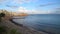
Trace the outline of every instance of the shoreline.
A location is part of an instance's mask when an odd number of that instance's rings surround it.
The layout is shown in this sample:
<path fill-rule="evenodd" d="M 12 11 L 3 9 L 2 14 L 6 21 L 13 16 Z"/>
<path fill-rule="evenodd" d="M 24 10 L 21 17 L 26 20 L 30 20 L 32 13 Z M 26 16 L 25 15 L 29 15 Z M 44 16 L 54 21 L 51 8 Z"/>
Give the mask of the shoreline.
<path fill-rule="evenodd" d="M 49 34 L 41 31 L 38 31 L 34 29 L 29 28 L 23 25 L 24 24 L 19 24 L 15 22 L 11 19 L 10 20 L 11 22 L 18 26 L 22 27 L 26 29 L 31 30 L 32 33 L 36 32 L 34 33 L 38 34 L 36 33 L 43 34 Z"/>
<path fill-rule="evenodd" d="M 55 33 L 47 32 L 47 33 L 43 31 L 38 31 L 34 29 L 29 28 L 23 25 L 24 24 L 19 24 L 13 21 L 12 18 L 7 20 L 5 19 L 3 19 L 1 24 L 0 25 L 6 26 L 8 30 L 15 29 L 17 29 L 17 31 L 22 33 L 23 34 L 53 34 Z"/>
<path fill-rule="evenodd" d="M 23 24 L 19 24 L 15 22 L 11 19 L 9 20 L 16 25 L 23 27 Z"/>
<path fill-rule="evenodd" d="M 11 19 L 10 21 L 16 25 L 29 29 L 35 32 L 43 32 L 49 34 L 54 34 L 56 33 L 48 32 L 43 30 L 39 31 L 32 28 L 27 27 L 22 24 L 17 23 L 15 22 Z"/>

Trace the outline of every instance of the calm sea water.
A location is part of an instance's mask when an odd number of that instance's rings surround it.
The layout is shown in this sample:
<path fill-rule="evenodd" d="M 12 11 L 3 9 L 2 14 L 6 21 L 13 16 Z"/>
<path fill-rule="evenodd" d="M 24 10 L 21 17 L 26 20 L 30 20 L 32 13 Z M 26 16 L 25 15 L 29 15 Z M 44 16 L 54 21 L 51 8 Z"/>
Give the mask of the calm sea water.
<path fill-rule="evenodd" d="M 60 34 L 60 14 L 37 14 L 33 15 L 30 15 L 25 17 L 25 19 L 13 19 L 13 21 L 18 22 L 16 23 L 22 24 L 26 26 L 34 29 L 40 31 L 45 32 L 49 34 Z"/>

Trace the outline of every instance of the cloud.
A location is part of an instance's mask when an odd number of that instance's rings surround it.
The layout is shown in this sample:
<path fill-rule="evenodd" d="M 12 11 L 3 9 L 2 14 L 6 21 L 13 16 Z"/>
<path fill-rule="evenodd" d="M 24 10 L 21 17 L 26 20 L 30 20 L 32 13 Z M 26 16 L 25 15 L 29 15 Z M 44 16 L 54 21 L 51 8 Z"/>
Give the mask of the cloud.
<path fill-rule="evenodd" d="M 7 3 L 8 2 L 18 4 L 28 3 L 32 2 L 36 2 L 38 0 L 0 0 L 0 3 Z"/>
<path fill-rule="evenodd" d="M 0 2 L 4 2 L 4 0 L 0 0 Z"/>
<path fill-rule="evenodd" d="M 60 8 L 53 8 L 53 9 L 48 11 L 48 14 L 60 14 Z"/>
<path fill-rule="evenodd" d="M 53 9 L 56 11 L 57 10 L 60 10 L 60 7 L 58 7 Z"/>
<path fill-rule="evenodd" d="M 14 0 L 13 2 L 17 3 L 18 4 L 28 3 L 32 2 L 36 2 L 38 0 Z"/>
<path fill-rule="evenodd" d="M 42 10 L 35 10 L 33 14 L 50 14 L 50 11 L 46 10 L 48 11 Z"/>
<path fill-rule="evenodd" d="M 16 4 L 20 3 L 18 4 L 25 2 L 22 0 L 0 0 L 0 4 L 2 4 L 3 2 L 3 4 L 8 2 L 13 3 L 18 3 Z"/>
<path fill-rule="evenodd" d="M 0 4 L 3 3 L 8 2 L 8 0 L 0 0 Z"/>
<path fill-rule="evenodd" d="M 20 7 L 15 5 L 19 4 L 28 3 L 38 1 L 36 0 L 0 0 L 0 5 L 3 5 L 7 7 L 13 8 L 17 8 Z M 11 5 L 12 3 L 13 5 L 14 6 Z M 9 3 L 11 4 L 8 4 Z"/>
<path fill-rule="evenodd" d="M 38 6 L 42 7 L 53 5 L 58 4 L 60 3 L 56 3 L 51 2 L 49 3 L 40 5 Z"/>
<path fill-rule="evenodd" d="M 17 11 L 21 13 L 21 12 L 31 14 L 32 12 L 32 10 L 29 10 L 24 7 L 19 7 Z"/>
<path fill-rule="evenodd" d="M 53 10 L 37 10 L 35 9 L 29 10 L 24 7 L 19 7 L 18 10 L 18 12 L 22 13 L 20 12 L 22 12 L 30 14 L 60 14 L 60 10 L 56 10 L 55 8 L 54 12 Z M 56 8 L 58 9 L 60 9 L 60 8 Z"/>
<path fill-rule="evenodd" d="M 20 6 L 16 6 L 6 5 L 7 7 L 14 8 L 18 8 Z"/>
<path fill-rule="evenodd" d="M 60 14 L 60 8 L 58 7 L 59 8 L 55 8 L 53 11 L 53 13 L 58 14 Z"/>

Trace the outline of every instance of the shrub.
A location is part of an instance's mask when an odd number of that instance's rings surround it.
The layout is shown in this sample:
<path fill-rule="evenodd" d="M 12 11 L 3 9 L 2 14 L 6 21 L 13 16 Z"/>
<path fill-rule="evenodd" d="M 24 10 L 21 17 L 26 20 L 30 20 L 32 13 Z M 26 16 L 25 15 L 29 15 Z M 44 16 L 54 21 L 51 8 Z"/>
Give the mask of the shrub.
<path fill-rule="evenodd" d="M 19 31 L 18 33 L 16 29 L 12 29 L 10 32 L 10 34 L 21 34 Z"/>
<path fill-rule="evenodd" d="M 2 17 L 6 16 L 5 15 L 4 13 L 0 13 L 0 23 L 2 21 Z"/>
<path fill-rule="evenodd" d="M 1 21 L 1 14 L 0 16 L 0 23 Z"/>
<path fill-rule="evenodd" d="M 6 30 L 5 27 L 1 26 L 0 27 L 0 34 L 4 34 L 2 33 L 6 34 Z"/>
<path fill-rule="evenodd" d="M 0 13 L 0 17 L 4 17 L 6 15 L 4 13 Z"/>
<path fill-rule="evenodd" d="M 16 29 L 12 29 L 10 32 L 10 34 L 15 34 L 17 30 Z"/>

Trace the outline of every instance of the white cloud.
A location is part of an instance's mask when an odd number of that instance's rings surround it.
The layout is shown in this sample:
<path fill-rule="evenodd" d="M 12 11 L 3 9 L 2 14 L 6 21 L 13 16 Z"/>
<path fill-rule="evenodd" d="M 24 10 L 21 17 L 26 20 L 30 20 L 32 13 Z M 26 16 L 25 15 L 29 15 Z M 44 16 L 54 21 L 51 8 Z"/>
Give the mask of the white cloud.
<path fill-rule="evenodd" d="M 20 6 L 14 6 L 6 5 L 7 7 L 14 8 L 18 8 Z"/>
<path fill-rule="evenodd" d="M 14 0 L 13 2 L 17 4 L 21 4 L 25 3 L 36 2 L 38 0 Z"/>
<path fill-rule="evenodd" d="M 60 14 L 60 7 L 56 8 L 53 8 L 55 9 L 51 12 L 54 14 Z"/>
<path fill-rule="evenodd" d="M 36 2 L 38 0 L 0 0 L 0 3 L 4 3 L 8 2 L 12 3 L 11 2 L 16 4 L 20 4 L 32 2 Z"/>
<path fill-rule="evenodd" d="M 8 0 L 0 0 L 0 4 L 8 2 Z"/>
<path fill-rule="evenodd" d="M 32 12 L 32 11 L 27 9 L 23 7 L 19 7 L 17 11 L 21 13 L 21 12 L 31 14 Z"/>
<path fill-rule="evenodd" d="M 35 10 L 31 12 L 33 13 L 31 14 L 50 14 L 51 13 L 50 10 L 45 11 L 47 10 Z"/>
<path fill-rule="evenodd" d="M 49 6 L 51 5 L 60 4 L 60 3 L 56 2 L 58 3 L 54 2 L 49 2 L 47 3 L 45 5 L 45 3 L 41 5 L 38 6 L 42 7 Z"/>
<path fill-rule="evenodd" d="M 29 10 L 23 7 L 19 7 L 18 10 L 18 12 L 22 13 L 20 12 L 22 12 L 30 14 L 50 14 L 52 12 L 49 10 L 45 11 L 41 10 L 34 10 L 36 9 Z"/>
<path fill-rule="evenodd" d="M 0 0 L 0 2 L 4 2 L 4 0 Z"/>

